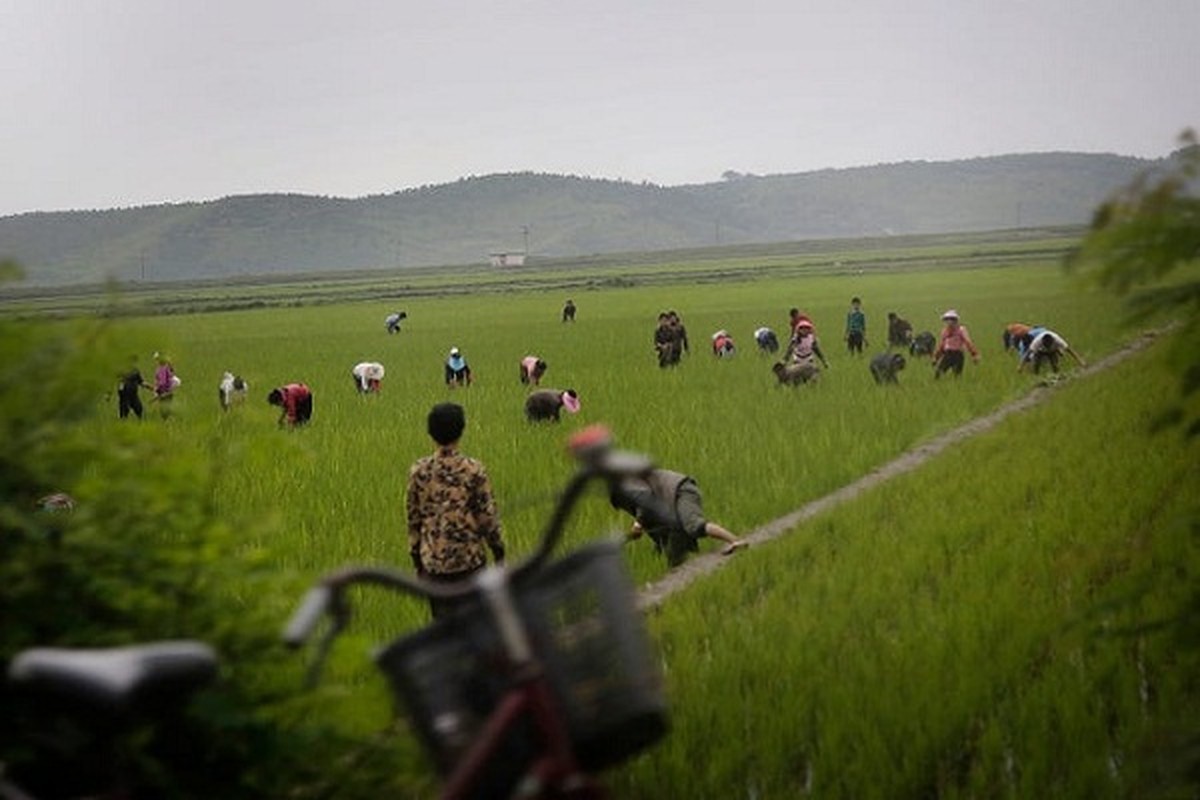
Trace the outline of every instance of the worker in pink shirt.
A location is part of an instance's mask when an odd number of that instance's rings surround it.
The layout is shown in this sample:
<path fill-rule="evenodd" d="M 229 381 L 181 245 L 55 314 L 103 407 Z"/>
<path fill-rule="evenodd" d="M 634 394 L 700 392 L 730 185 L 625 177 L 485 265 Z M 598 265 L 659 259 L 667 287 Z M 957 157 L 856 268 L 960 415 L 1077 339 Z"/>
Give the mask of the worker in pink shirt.
<path fill-rule="evenodd" d="M 942 320 L 945 324 L 932 356 L 935 367 L 935 378 L 948 371 L 953 371 L 956 377 L 962 375 L 965 359 L 965 352 L 970 354 L 974 362 L 978 363 L 980 359 L 979 352 L 971 339 L 967 328 L 960 324 L 958 312 L 952 309 L 942 314 Z"/>
<path fill-rule="evenodd" d="M 544 360 L 534 355 L 528 355 L 521 360 L 520 365 L 519 375 L 521 383 L 526 384 L 539 385 L 542 378 L 548 366 Z"/>

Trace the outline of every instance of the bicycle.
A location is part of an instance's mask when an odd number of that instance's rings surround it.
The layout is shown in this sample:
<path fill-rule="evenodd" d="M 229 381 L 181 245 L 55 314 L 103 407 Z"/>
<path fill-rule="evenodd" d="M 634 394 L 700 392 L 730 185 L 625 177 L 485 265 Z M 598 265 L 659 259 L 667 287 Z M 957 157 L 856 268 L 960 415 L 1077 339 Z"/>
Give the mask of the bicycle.
<path fill-rule="evenodd" d="M 41 725 L 26 737 L 42 757 L 31 761 L 48 768 L 17 778 L 8 776 L 4 763 L 0 762 L 0 798 L 7 800 L 33 800 L 33 795 L 22 785 L 33 784 L 46 796 L 133 797 L 142 793 L 129 782 L 128 767 L 132 755 L 125 750 L 125 737 L 136 733 L 138 726 L 150 719 L 168 725 L 198 690 L 216 680 L 218 657 L 208 644 L 189 640 L 151 642 L 121 647 L 81 649 L 35 648 L 20 652 L 9 665 L 8 678 L 24 699 L 35 704 Z"/>
<path fill-rule="evenodd" d="M 601 798 L 605 793 L 595 774 L 645 749 L 667 733 L 667 713 L 660 669 L 645 634 L 617 541 L 589 544 L 551 563 L 550 556 L 588 482 L 603 478 L 618 493 L 621 479 L 649 469 L 645 457 L 610 450 L 605 432 L 589 428 L 571 443 L 581 465 L 561 494 L 534 554 L 514 568 L 492 566 L 462 584 L 440 584 L 384 568 L 349 568 L 328 575 L 309 591 L 284 630 L 284 641 L 295 648 L 305 644 L 325 616 L 331 619 L 310 665 L 307 681 L 315 684 L 333 641 L 351 620 L 345 589 L 355 584 L 371 584 L 425 598 L 462 599 L 465 607 L 383 647 L 375 657 L 444 779 L 443 799 L 488 797 Z M 147 791 L 131 782 L 129 763 L 138 753 L 124 750 L 123 737 L 148 720 L 160 723 L 182 713 L 191 697 L 217 678 L 218 654 L 203 641 L 181 640 L 92 649 L 34 648 L 18 654 L 9 665 L 8 681 L 36 707 L 45 729 L 30 734 L 51 774 L 35 776 L 34 785 L 47 796 L 136 797 Z M 0 799 L 34 800 L 24 775 L 10 778 L 0 762 Z"/>
<path fill-rule="evenodd" d="M 444 780 L 442 800 L 485 797 L 598 798 L 606 796 L 595 773 L 629 758 L 665 736 L 668 721 L 660 667 L 649 646 L 617 540 L 589 544 L 551 563 L 549 558 L 576 503 L 591 480 L 606 480 L 611 492 L 621 492 L 621 479 L 646 472 L 651 463 L 643 456 L 610 449 L 605 430 L 592 428 L 579 433 L 570 446 L 581 464 L 562 492 L 535 552 L 516 567 L 491 566 L 458 584 L 434 583 L 390 568 L 354 567 L 331 573 L 310 589 L 284 630 L 284 641 L 295 648 L 308 641 L 323 617 L 331 620 L 309 667 L 309 682 L 316 682 L 331 645 L 351 619 L 346 589 L 364 583 L 418 597 L 460 601 L 464 606 L 420 630 L 389 643 L 375 657 Z"/>

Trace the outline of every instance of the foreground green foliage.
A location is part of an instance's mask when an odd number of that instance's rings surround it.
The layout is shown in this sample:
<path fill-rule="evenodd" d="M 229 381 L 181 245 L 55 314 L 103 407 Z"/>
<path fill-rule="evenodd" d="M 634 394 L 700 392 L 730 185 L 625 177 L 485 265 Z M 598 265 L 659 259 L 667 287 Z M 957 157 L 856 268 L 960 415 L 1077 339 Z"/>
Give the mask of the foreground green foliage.
<path fill-rule="evenodd" d="M 252 514 L 215 510 L 214 490 L 231 457 L 217 442 L 171 443 L 160 425 L 96 425 L 97 397 L 111 396 L 117 374 L 107 366 L 128 364 L 126 350 L 115 347 L 110 325 L 85 321 L 64 326 L 0 322 L 0 607 L 0 664 L 22 649 L 37 646 L 111 646 L 158 639 L 201 638 L 217 647 L 226 664 L 221 685 L 201 696 L 188 719 L 172 722 L 169 730 L 145 722 L 128 726 L 120 739 L 66 738 L 79 760 L 72 769 L 35 759 L 30 737 L 63 727 L 47 704 L 14 695 L 0 685 L 0 760 L 29 783 L 37 796 L 75 796 L 106 784 L 91 781 L 110 766 L 111 753 L 137 752 L 125 766 L 130 783 L 151 797 L 278 796 L 296 782 L 326 780 L 329 767 L 311 764 L 308 754 L 338 741 L 320 722 L 297 731 L 281 724 L 283 701 L 293 699 L 299 672 L 281 652 L 275 635 L 279 619 L 254 601 L 259 594 L 279 592 L 280 573 L 264 570 L 263 555 L 246 549 L 235 534 L 268 535 L 270 528 Z M 74 509 L 45 510 L 41 498 L 64 491 L 74 499 Z M 149 346 L 149 341 L 125 336 L 123 344 L 134 350 Z M 346 747 L 367 753 L 370 744 Z"/>
<path fill-rule="evenodd" d="M 1098 209 L 1086 238 L 1071 255 L 1069 263 L 1119 295 L 1126 297 L 1129 316 L 1136 324 L 1167 309 L 1182 316 L 1182 328 L 1174 352 L 1180 379 L 1180 400 L 1167 406 L 1161 424 L 1182 424 L 1190 436 L 1200 435 L 1200 288 L 1200 145 L 1190 129 L 1181 136 L 1181 147 L 1170 162 L 1158 171 L 1144 173 Z"/>

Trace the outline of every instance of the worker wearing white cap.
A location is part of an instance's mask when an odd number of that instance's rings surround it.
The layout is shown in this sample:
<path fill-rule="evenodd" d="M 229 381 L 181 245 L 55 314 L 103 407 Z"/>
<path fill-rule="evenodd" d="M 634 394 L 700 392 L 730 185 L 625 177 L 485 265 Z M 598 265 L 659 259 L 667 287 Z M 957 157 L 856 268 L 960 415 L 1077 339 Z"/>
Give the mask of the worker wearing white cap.
<path fill-rule="evenodd" d="M 448 387 L 471 385 L 472 378 L 470 368 L 458 347 L 451 347 L 445 366 L 445 380 Z"/>
<path fill-rule="evenodd" d="M 978 350 L 974 344 L 965 326 L 960 324 L 958 312 L 951 308 L 942 315 L 942 320 L 945 324 L 932 356 L 935 367 L 935 379 L 948 371 L 953 371 L 956 377 L 962 374 L 965 359 L 964 351 L 969 352 L 974 362 L 978 363 L 980 358 Z"/>
<path fill-rule="evenodd" d="M 377 362 L 361 362 L 352 367 L 352 375 L 357 391 L 362 394 L 379 392 L 385 372 L 383 365 Z"/>

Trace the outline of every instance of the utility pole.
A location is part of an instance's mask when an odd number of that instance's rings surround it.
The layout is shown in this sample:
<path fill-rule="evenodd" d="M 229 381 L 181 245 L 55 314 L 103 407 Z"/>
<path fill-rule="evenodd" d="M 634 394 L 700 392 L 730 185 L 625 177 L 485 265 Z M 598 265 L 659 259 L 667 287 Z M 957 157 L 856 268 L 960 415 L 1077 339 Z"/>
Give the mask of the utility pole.
<path fill-rule="evenodd" d="M 145 252 L 143 250 L 140 254 L 140 270 L 141 282 L 145 284 L 146 275 Z"/>
<path fill-rule="evenodd" d="M 527 258 L 529 254 L 529 236 L 530 230 L 528 225 L 524 225 L 521 229 L 523 234 L 524 246 L 524 252 Z"/>

